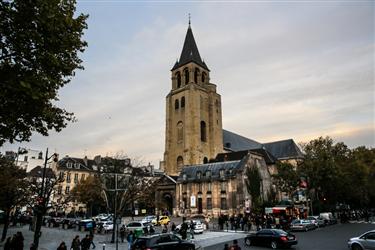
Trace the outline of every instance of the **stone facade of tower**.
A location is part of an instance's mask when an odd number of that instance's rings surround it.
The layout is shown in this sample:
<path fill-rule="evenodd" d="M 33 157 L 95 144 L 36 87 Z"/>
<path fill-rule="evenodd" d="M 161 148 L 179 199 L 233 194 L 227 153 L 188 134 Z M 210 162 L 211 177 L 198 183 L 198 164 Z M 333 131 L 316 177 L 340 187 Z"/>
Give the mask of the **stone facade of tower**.
<path fill-rule="evenodd" d="M 215 158 L 217 154 L 223 152 L 222 116 L 221 103 L 221 97 L 216 91 L 216 85 L 209 82 L 210 80 L 210 72 L 205 63 L 201 59 L 190 26 L 189 26 L 180 60 L 175 65 L 171 71 L 171 77 L 172 83 L 171 90 L 166 98 L 166 127 L 165 148 L 163 168 L 167 175 L 178 175 L 184 165 L 190 165 L 206 163 L 211 159 Z"/>

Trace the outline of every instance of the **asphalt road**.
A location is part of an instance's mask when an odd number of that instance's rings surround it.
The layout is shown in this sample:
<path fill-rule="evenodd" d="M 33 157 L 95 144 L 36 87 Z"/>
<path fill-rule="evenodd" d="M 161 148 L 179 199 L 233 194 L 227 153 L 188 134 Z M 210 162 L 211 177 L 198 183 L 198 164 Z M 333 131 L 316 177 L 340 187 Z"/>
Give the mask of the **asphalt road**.
<path fill-rule="evenodd" d="M 375 224 L 369 224 L 362 223 L 358 224 L 338 224 L 322 228 L 307 232 L 293 232 L 296 236 L 298 241 L 297 245 L 292 247 L 292 249 L 297 250 L 348 250 L 347 246 L 347 242 L 349 238 L 357 236 L 367 231 L 375 229 Z M 269 248 L 255 246 L 247 247 L 244 246 L 243 239 L 239 239 L 240 246 L 242 250 L 263 250 Z M 206 250 L 220 250 L 224 249 L 224 244 L 226 243 L 222 243 L 203 248 Z M 228 244 L 230 245 L 233 243 L 229 240 Z"/>

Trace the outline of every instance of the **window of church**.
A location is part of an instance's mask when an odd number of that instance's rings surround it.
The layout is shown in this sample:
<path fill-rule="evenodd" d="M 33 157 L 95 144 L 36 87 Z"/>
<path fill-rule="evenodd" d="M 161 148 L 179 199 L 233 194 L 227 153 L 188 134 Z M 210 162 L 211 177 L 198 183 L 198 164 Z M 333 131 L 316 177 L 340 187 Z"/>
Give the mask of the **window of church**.
<path fill-rule="evenodd" d="M 197 83 L 198 83 L 199 69 L 197 68 L 195 68 L 194 75 L 194 82 Z"/>
<path fill-rule="evenodd" d="M 206 123 L 203 121 L 201 121 L 200 126 L 200 130 L 201 134 L 200 132 L 201 140 L 202 142 L 206 142 L 207 138 L 206 137 Z"/>
<path fill-rule="evenodd" d="M 181 76 L 180 72 L 177 72 L 176 75 L 177 84 L 177 88 L 180 88 L 181 86 Z"/>
<path fill-rule="evenodd" d="M 211 192 L 212 190 L 212 184 L 213 183 L 209 182 L 207 184 L 207 192 Z"/>
<path fill-rule="evenodd" d="M 226 210 L 227 208 L 227 202 L 226 198 L 221 198 L 221 208 L 222 210 Z"/>
<path fill-rule="evenodd" d="M 221 182 L 220 187 L 221 185 L 221 192 L 226 192 L 227 186 L 227 182 Z"/>
<path fill-rule="evenodd" d="M 62 193 L 62 186 L 58 186 L 58 195 L 61 195 Z"/>
<path fill-rule="evenodd" d="M 70 187 L 68 186 L 66 186 L 65 193 L 68 194 L 70 193 Z"/>
<path fill-rule="evenodd" d="M 179 143 L 183 141 L 183 125 L 182 121 L 179 121 L 177 124 L 177 142 Z"/>
<path fill-rule="evenodd" d="M 208 158 L 206 157 L 204 157 L 203 162 L 204 164 L 208 163 Z"/>
<path fill-rule="evenodd" d="M 204 83 L 206 79 L 206 74 L 204 71 L 201 76 L 201 80 L 203 84 Z"/>
<path fill-rule="evenodd" d="M 181 99 L 181 108 L 184 108 L 185 106 L 185 99 L 184 95 Z"/>
<path fill-rule="evenodd" d="M 185 172 L 183 175 L 183 180 L 186 181 L 187 180 L 187 176 Z M 185 187 L 186 189 L 186 184 Z"/>
<path fill-rule="evenodd" d="M 207 203 L 206 201 L 207 207 L 207 209 L 210 210 L 212 209 L 212 198 L 207 198 Z"/>
<path fill-rule="evenodd" d="M 175 101 L 175 110 L 179 109 L 179 101 L 177 98 Z"/>
<path fill-rule="evenodd" d="M 71 182 L 71 173 L 67 173 L 67 175 L 66 182 L 69 183 Z"/>
<path fill-rule="evenodd" d="M 202 183 L 198 183 L 198 192 L 200 192 L 201 194 L 202 190 Z"/>
<path fill-rule="evenodd" d="M 188 84 L 189 82 L 189 71 L 186 67 L 184 70 L 185 80 L 185 84 Z"/>

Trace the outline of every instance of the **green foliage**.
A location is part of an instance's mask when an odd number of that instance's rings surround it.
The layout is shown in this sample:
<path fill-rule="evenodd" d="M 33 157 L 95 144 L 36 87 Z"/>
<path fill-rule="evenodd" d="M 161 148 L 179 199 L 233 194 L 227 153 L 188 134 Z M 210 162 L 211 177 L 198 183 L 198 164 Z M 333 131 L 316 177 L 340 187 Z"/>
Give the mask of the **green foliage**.
<path fill-rule="evenodd" d="M 67 122 L 74 120 L 73 114 L 66 111 L 55 105 L 58 100 L 58 90 L 70 81 L 74 75 L 76 69 L 83 69 L 78 53 L 83 52 L 88 43 L 81 39 L 83 32 L 87 27 L 86 22 L 87 16 L 82 14 L 75 16 L 75 0 L 15 0 L 11 1 L 5 0 L 0 0 L 0 89 L 0 146 L 5 142 L 28 141 L 34 131 L 46 136 L 51 129 L 58 131 L 67 126 Z"/>
<path fill-rule="evenodd" d="M 338 204 L 348 204 L 352 207 L 365 207 L 374 205 L 374 190 L 375 186 L 374 182 L 375 176 L 375 150 L 363 147 L 359 147 L 351 150 L 342 142 L 334 144 L 332 139 L 328 137 L 325 138 L 321 137 L 311 141 L 303 146 L 305 154 L 305 160 L 299 168 L 298 175 L 307 177 L 311 196 L 315 202 L 318 202 L 320 207 L 324 209 L 333 208 Z"/>
<path fill-rule="evenodd" d="M 25 178 L 26 174 L 25 170 L 24 170 L 19 167 L 15 165 L 13 161 L 5 157 L 0 155 L 0 167 L 1 171 L 0 172 L 0 209 L 5 211 L 9 211 L 16 206 L 25 204 L 27 200 L 28 184 Z"/>
<path fill-rule="evenodd" d="M 256 166 L 251 166 L 246 168 L 246 172 L 245 173 L 247 178 L 245 184 L 246 182 L 246 186 L 247 190 L 251 197 L 252 204 L 252 208 L 255 209 L 259 208 L 261 205 L 261 200 L 260 202 L 261 194 L 261 178 L 259 174 L 259 172 Z"/>
<path fill-rule="evenodd" d="M 293 165 L 289 163 L 285 162 L 280 162 L 280 161 L 276 163 L 277 173 L 278 174 L 272 175 L 275 185 L 277 186 L 280 191 L 285 192 L 289 195 L 291 195 L 294 190 L 295 192 L 297 185 L 298 187 L 299 179 L 299 173 L 295 170 Z"/>

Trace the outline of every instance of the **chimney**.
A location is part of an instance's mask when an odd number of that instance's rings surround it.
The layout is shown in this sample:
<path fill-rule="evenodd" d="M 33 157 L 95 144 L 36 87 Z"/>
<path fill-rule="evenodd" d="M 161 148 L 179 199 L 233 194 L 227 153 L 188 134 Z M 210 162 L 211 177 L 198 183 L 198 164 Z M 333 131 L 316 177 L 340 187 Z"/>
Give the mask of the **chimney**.
<path fill-rule="evenodd" d="M 88 159 L 86 155 L 83 159 L 85 166 L 89 165 L 88 164 Z"/>

